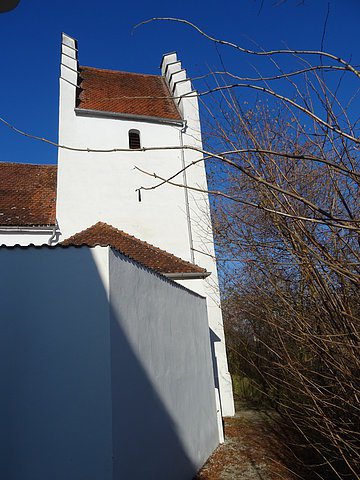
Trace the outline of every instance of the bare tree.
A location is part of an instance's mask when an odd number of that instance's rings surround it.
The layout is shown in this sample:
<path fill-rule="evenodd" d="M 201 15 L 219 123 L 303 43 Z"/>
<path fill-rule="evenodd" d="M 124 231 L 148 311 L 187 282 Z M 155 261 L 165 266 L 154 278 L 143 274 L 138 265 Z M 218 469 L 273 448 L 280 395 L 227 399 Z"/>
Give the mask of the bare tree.
<path fill-rule="evenodd" d="M 276 407 L 299 434 L 298 444 L 312 449 L 311 470 L 319 478 L 356 478 L 360 470 L 359 447 L 359 304 L 360 264 L 359 139 L 357 90 L 360 76 L 358 68 L 334 54 L 320 51 L 278 50 L 250 50 L 234 43 L 212 37 L 186 20 L 166 19 L 186 24 L 213 43 L 231 48 L 236 55 L 249 55 L 271 63 L 275 73 L 265 76 L 258 73 L 250 78 L 241 76 L 238 71 L 228 71 L 223 67 L 196 79 L 206 121 L 206 147 L 198 161 L 206 161 L 210 183 L 209 192 L 212 196 L 213 219 L 221 265 L 228 325 L 230 354 L 237 366 Z M 183 188 L 178 171 L 170 178 L 163 178 L 151 188 L 160 188 L 164 182 Z M 243 90 L 254 92 L 248 101 L 253 105 L 245 108 L 241 94 Z M 279 62 L 286 57 L 286 70 Z M 199 187 L 188 185 L 195 191 Z"/>
<path fill-rule="evenodd" d="M 238 159 L 252 173 L 242 177 L 229 171 L 221 176 L 222 188 L 234 196 L 245 196 L 252 203 L 267 207 L 271 212 L 245 205 L 240 207 L 233 202 L 218 198 L 214 204 L 214 221 L 226 278 L 225 304 L 227 308 L 228 327 L 231 333 L 230 346 L 236 350 L 235 364 L 254 380 L 261 391 L 294 426 L 303 437 L 316 451 L 323 477 L 327 478 L 331 470 L 341 478 L 353 478 L 359 467 L 358 447 L 359 413 L 357 376 L 359 371 L 358 343 L 359 305 L 359 231 L 331 226 L 331 222 L 317 223 L 309 220 L 318 207 L 343 221 L 348 210 L 349 218 L 358 218 L 358 193 L 355 182 L 327 165 L 269 155 L 247 154 L 246 159 Z M 270 150 L 313 152 L 313 148 L 283 115 L 260 106 L 231 122 L 242 146 L 254 140 Z M 277 188 L 252 178 L 255 173 Z M 290 216 L 273 214 L 279 209 Z M 216 166 L 214 181 L 219 182 Z"/>

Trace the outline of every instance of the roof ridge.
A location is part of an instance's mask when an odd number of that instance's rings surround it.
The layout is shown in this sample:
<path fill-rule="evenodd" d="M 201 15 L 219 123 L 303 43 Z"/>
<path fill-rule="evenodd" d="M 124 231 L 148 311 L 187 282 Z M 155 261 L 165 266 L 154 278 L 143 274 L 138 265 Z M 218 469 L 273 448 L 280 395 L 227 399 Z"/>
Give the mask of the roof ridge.
<path fill-rule="evenodd" d="M 121 70 L 106 69 L 82 65 L 80 67 L 79 65 L 80 72 L 81 74 L 81 69 L 88 69 L 101 72 L 112 73 L 116 74 L 117 73 L 121 73 L 125 74 L 141 76 L 150 77 L 163 78 L 163 76 L 158 74 L 149 74 L 145 73 L 133 72 Z"/>
<path fill-rule="evenodd" d="M 12 162 L 0 161 L 0 166 L 7 165 L 13 165 L 11 166 L 17 165 L 30 166 L 30 167 L 34 166 L 41 167 L 56 167 L 57 169 L 57 164 L 36 164 L 30 163 L 16 162 Z"/>

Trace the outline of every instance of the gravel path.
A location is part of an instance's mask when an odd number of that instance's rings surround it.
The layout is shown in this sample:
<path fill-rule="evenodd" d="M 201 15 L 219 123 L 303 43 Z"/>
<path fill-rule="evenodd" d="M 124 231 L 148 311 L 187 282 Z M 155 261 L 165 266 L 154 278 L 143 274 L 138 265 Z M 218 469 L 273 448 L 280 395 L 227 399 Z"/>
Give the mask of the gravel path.
<path fill-rule="evenodd" d="M 285 465 L 286 447 L 278 439 L 274 427 L 276 414 L 267 412 L 262 412 L 242 406 L 239 406 L 235 417 L 225 418 L 225 443 L 219 446 L 199 473 L 195 480 L 294 480 L 295 476 L 291 475 L 289 470 Z"/>

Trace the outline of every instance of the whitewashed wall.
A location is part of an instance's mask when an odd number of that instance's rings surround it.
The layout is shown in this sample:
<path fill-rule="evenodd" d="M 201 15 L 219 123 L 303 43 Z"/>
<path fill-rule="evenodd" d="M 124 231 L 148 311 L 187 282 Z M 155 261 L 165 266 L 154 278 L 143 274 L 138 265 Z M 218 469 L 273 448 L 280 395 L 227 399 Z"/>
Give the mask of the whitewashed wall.
<path fill-rule="evenodd" d="M 219 443 L 210 346 L 210 340 L 205 299 L 163 278 L 116 253 L 110 252 L 110 293 L 112 317 L 112 355 L 114 470 L 115 478 L 154 478 L 178 480 L 191 479 Z M 133 404 L 138 406 L 136 418 L 128 414 Z M 159 476 L 159 463 L 162 471 Z M 129 420 L 132 426 L 128 430 Z"/>
<path fill-rule="evenodd" d="M 1 273 L 0 278 L 0 377 L 2 381 L 2 394 L 0 398 L 0 477 L 9 480 L 35 480 L 48 478 L 73 480 L 81 478 L 88 480 L 129 478 L 140 480 L 145 478 L 189 480 L 219 443 L 205 299 L 105 248 L 52 248 L 0 248 Z"/>
<path fill-rule="evenodd" d="M 47 245 L 51 238 L 54 241 L 51 243 L 56 243 L 57 235 L 54 235 L 54 229 L 48 229 L 47 230 L 41 229 L 34 229 L 36 228 L 26 229 L 17 228 L 9 229 L 2 229 L 0 226 L 0 245 L 4 245 L 9 246 L 19 245 L 26 246 L 31 244 L 36 245 Z"/>
<path fill-rule="evenodd" d="M 58 192 L 57 215 L 62 237 L 66 238 L 100 221 L 108 223 L 185 259 L 190 261 L 190 248 L 183 190 L 165 186 L 161 190 L 160 195 L 155 192 L 142 192 L 142 202 L 138 200 L 137 188 L 151 185 L 155 182 L 134 168 L 135 166 L 145 170 L 155 171 L 160 175 L 166 177 L 171 175 L 175 169 L 181 169 L 180 153 L 163 151 L 102 153 L 84 153 L 63 151 L 59 153 L 58 174 Z M 143 146 L 162 146 L 177 145 L 179 141 L 179 133 L 176 127 L 127 121 L 118 119 L 75 116 L 73 109 L 62 122 L 60 143 L 99 149 L 128 148 L 128 130 L 139 129 Z"/>
<path fill-rule="evenodd" d="M 212 345 L 212 355 L 214 367 L 215 385 L 219 392 L 222 408 L 222 416 L 230 416 L 234 415 L 234 408 L 232 382 L 230 375 L 227 368 L 227 358 L 225 338 L 221 310 L 219 303 L 219 296 L 216 272 L 215 270 L 215 278 L 213 279 L 213 273 L 209 278 L 204 280 L 198 279 L 189 279 L 177 280 L 176 282 L 195 292 L 206 297 L 207 303 L 207 308 L 209 327 L 211 331 L 211 335 L 213 340 Z"/>

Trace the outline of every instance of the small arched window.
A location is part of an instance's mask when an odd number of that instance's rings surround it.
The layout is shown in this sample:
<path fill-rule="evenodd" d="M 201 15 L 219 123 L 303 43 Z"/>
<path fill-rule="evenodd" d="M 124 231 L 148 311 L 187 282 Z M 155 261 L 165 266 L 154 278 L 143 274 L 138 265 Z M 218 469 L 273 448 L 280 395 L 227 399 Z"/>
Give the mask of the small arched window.
<path fill-rule="evenodd" d="M 140 149 L 141 147 L 140 136 L 140 132 L 137 130 L 133 129 L 129 131 L 129 148 L 132 149 Z"/>

